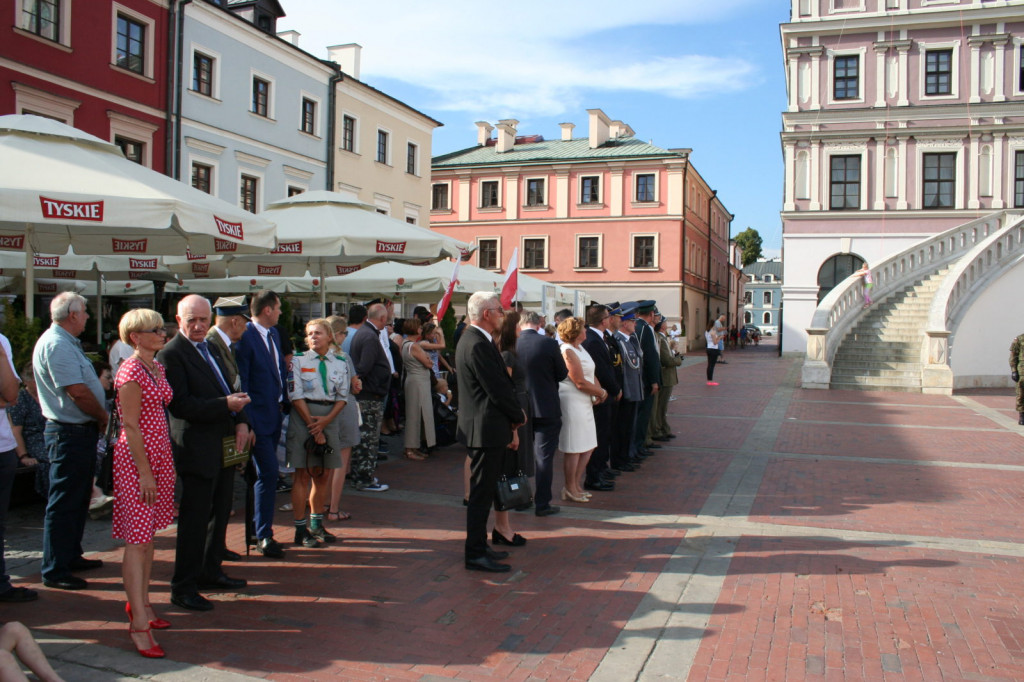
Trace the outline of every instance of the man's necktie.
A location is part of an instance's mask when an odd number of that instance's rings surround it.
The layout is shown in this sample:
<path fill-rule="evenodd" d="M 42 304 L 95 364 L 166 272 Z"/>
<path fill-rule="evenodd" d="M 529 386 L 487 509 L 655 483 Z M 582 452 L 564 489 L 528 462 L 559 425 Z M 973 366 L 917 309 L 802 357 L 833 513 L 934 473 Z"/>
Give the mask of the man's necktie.
<path fill-rule="evenodd" d="M 329 398 L 330 394 L 328 390 L 327 375 L 326 356 L 319 356 L 320 363 L 319 366 L 319 373 L 321 380 L 325 397 Z"/>
<path fill-rule="evenodd" d="M 225 395 L 230 395 L 231 391 L 227 385 L 220 371 L 209 352 L 207 342 L 203 341 L 197 343 L 196 346 L 210 367 L 216 377 L 221 388 Z"/>

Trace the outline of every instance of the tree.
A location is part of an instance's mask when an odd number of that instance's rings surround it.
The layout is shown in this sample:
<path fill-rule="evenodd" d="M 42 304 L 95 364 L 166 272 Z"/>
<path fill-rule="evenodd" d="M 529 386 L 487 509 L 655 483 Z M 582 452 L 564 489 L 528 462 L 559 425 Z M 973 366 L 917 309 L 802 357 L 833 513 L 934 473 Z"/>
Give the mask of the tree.
<path fill-rule="evenodd" d="M 737 245 L 741 247 L 742 251 L 742 265 L 745 267 L 755 262 L 763 256 L 762 251 L 762 239 L 756 229 L 749 227 L 738 234 L 733 238 Z"/>

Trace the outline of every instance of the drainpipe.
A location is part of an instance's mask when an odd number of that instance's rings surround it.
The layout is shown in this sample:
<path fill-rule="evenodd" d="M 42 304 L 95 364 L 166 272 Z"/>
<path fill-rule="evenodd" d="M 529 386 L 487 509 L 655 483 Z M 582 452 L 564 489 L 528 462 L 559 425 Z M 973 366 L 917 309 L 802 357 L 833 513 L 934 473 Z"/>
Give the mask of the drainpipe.
<path fill-rule="evenodd" d="M 177 4 L 172 1 L 169 6 L 169 17 L 167 29 L 167 40 L 165 65 L 166 89 L 165 140 L 165 157 L 164 174 L 170 176 L 173 168 L 173 108 L 175 80 L 174 68 L 175 60 L 175 35 Z"/>
<path fill-rule="evenodd" d="M 717 190 L 712 190 L 711 194 L 708 200 L 707 222 L 708 246 L 707 264 L 706 287 L 706 298 L 708 318 L 710 321 L 711 275 L 711 269 L 712 231 L 711 210 L 712 204 L 717 194 Z"/>
<path fill-rule="evenodd" d="M 344 76 L 338 65 L 334 63 L 335 73 L 330 77 L 328 87 L 328 115 L 327 150 L 326 159 L 327 163 L 326 174 L 326 191 L 333 191 L 335 158 L 334 153 L 335 146 L 337 98 L 336 85 L 343 80 Z"/>
<path fill-rule="evenodd" d="M 686 303 L 686 254 L 687 232 L 686 216 L 687 204 L 687 184 L 689 165 L 689 159 L 687 154 L 685 167 L 684 168 L 683 187 L 682 216 L 681 255 L 681 297 L 680 310 L 684 338 L 687 334 Z M 684 354 L 688 349 L 684 347 Z"/>
<path fill-rule="evenodd" d="M 175 110 L 174 114 L 175 126 L 173 141 L 173 178 L 181 180 L 181 172 L 180 153 L 182 141 L 182 113 L 181 109 L 182 101 L 182 92 L 185 86 L 183 77 L 184 61 L 183 39 L 184 29 L 185 6 L 193 0 L 178 0 L 177 31 L 176 41 L 177 45 L 176 87 L 174 95 L 175 99 Z"/>

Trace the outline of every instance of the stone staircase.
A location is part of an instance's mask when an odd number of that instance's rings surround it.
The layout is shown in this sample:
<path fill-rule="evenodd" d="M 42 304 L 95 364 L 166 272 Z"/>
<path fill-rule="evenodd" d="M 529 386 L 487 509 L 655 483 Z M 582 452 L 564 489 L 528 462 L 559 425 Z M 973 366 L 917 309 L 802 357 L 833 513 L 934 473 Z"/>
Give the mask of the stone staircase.
<path fill-rule="evenodd" d="M 946 266 L 903 290 L 874 303 L 842 341 L 833 360 L 830 385 L 832 389 L 920 392 L 922 371 L 921 353 L 924 334 L 933 297 L 950 268 Z"/>

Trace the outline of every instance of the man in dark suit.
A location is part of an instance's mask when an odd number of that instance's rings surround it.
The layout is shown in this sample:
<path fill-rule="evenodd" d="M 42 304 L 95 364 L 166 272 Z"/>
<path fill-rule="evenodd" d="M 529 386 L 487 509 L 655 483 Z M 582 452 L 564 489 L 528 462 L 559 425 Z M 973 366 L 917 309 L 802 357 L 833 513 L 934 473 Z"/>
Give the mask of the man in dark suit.
<path fill-rule="evenodd" d="M 260 290 L 254 295 L 250 304 L 251 319 L 235 348 L 235 353 L 243 390 L 248 392 L 252 402 L 245 408 L 256 435 L 250 465 L 255 467 L 256 480 L 254 487 L 255 506 L 254 515 L 254 529 L 257 549 L 267 558 L 283 558 L 284 549 L 273 537 L 273 521 L 278 470 L 276 451 L 281 434 L 283 411 L 288 404 L 286 397 L 286 384 L 287 370 L 276 325 L 281 313 L 281 303 L 277 294 L 269 290 Z"/>
<path fill-rule="evenodd" d="M 608 393 L 609 399 L 593 406 L 597 434 L 597 444 L 587 465 L 584 486 L 585 490 L 602 491 L 614 491 L 614 484 L 611 479 L 614 475 L 609 467 L 611 450 L 610 443 L 614 412 L 622 390 L 616 380 L 615 371 L 605 338 L 609 324 L 610 310 L 604 305 L 592 305 L 587 312 L 588 327 L 582 346 L 589 353 L 595 364 L 595 376 L 599 383 Z"/>
<path fill-rule="evenodd" d="M 636 302 L 624 302 L 614 313 L 617 319 L 618 328 L 613 336 L 613 340 L 618 345 L 621 360 L 622 378 L 621 386 L 622 392 L 616 423 L 612 433 L 613 466 L 621 471 L 633 471 L 638 467 L 640 456 L 634 451 L 634 430 L 639 403 L 643 400 L 642 364 L 638 347 L 634 342 Z"/>
<path fill-rule="evenodd" d="M 507 552 L 496 552 L 487 545 L 487 523 L 507 447 L 518 448 L 516 429 L 527 420 L 517 400 L 513 381 L 493 340 L 500 326 L 504 312 L 498 295 L 490 292 L 477 292 L 469 298 L 467 313 L 470 321 L 456 350 L 456 364 L 460 401 L 458 424 L 458 440 L 467 446 L 471 470 L 471 482 L 467 513 L 467 536 L 465 546 L 465 565 L 466 569 L 505 573 L 511 566 L 496 561 L 508 556 Z"/>
<path fill-rule="evenodd" d="M 353 447 L 351 461 L 351 473 L 354 486 L 359 490 L 374 492 L 387 492 L 389 485 L 379 482 L 375 475 L 378 457 L 378 447 L 385 400 L 389 393 L 393 370 L 389 361 L 389 356 L 384 349 L 380 333 L 386 326 L 389 318 L 386 306 L 381 303 L 373 303 L 368 307 L 366 321 L 353 338 L 350 348 L 350 356 L 362 383 L 362 389 L 356 396 L 362 418 L 360 429 L 360 442 Z"/>
<path fill-rule="evenodd" d="M 204 611 L 212 610 L 213 604 L 199 594 L 199 589 L 240 589 L 247 581 L 226 577 L 221 567 L 225 549 L 225 536 L 233 493 L 233 467 L 223 467 L 223 439 L 234 437 L 236 446 L 242 448 L 252 441 L 244 407 L 250 402 L 247 394 L 231 390 L 225 376 L 226 367 L 219 349 L 205 341 L 210 322 L 211 310 L 208 300 L 197 295 L 189 295 L 178 302 L 177 317 L 179 331 L 159 353 L 158 359 L 164 366 L 174 396 L 170 405 L 170 432 L 176 468 L 182 483 L 176 542 L 175 568 L 171 583 L 171 602 L 183 608 Z"/>
<path fill-rule="evenodd" d="M 641 350 L 642 372 L 644 396 L 638 407 L 636 422 L 634 428 L 634 448 L 639 454 L 648 456 L 653 453 L 648 447 L 648 429 L 661 378 L 661 365 L 656 336 L 653 326 L 656 304 L 654 300 L 638 301 L 636 329 L 635 334 Z"/>
<path fill-rule="evenodd" d="M 552 497 L 551 491 L 554 463 L 561 427 L 561 411 L 558 390 L 559 382 L 567 377 L 567 368 L 556 341 L 539 333 L 542 318 L 534 311 L 525 311 L 520 322 L 521 331 L 516 346 L 518 363 L 523 369 L 526 387 L 532 407 L 532 433 L 536 466 L 535 512 L 538 517 L 558 513 L 559 507 L 550 504 Z"/>

